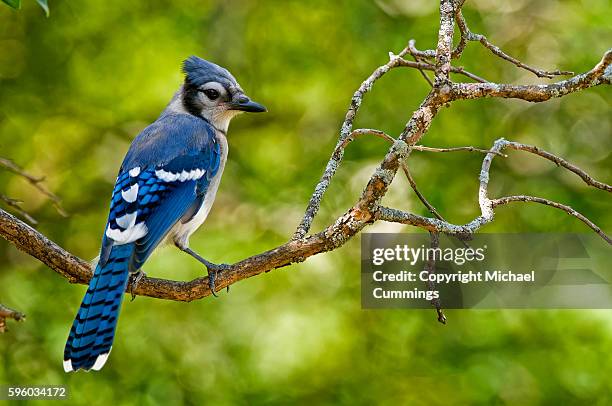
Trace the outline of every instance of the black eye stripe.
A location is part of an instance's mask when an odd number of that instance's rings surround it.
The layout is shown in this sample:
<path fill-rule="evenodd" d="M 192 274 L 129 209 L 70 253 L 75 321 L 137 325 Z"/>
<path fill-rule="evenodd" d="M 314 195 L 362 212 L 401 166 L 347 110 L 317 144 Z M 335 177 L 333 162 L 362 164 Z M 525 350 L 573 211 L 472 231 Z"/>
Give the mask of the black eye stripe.
<path fill-rule="evenodd" d="M 215 89 L 206 89 L 202 92 L 211 100 L 216 100 L 220 95 L 219 91 L 218 91 Z"/>

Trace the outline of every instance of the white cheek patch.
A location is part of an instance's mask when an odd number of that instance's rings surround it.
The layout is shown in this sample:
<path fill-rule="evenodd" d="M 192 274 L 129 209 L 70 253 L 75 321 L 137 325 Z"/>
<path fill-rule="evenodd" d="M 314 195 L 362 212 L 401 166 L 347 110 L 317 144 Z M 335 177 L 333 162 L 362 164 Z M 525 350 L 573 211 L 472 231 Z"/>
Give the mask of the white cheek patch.
<path fill-rule="evenodd" d="M 157 177 L 165 182 L 176 182 L 174 181 L 184 182 L 190 180 L 197 180 L 201 178 L 207 172 L 203 169 L 194 169 L 190 171 L 183 170 L 182 172 L 175 173 L 163 170 L 164 169 L 158 169 L 155 173 Z"/>
<path fill-rule="evenodd" d="M 135 201 L 136 201 L 138 194 L 138 188 L 139 190 L 138 184 L 134 184 L 126 191 L 122 191 L 121 193 L 122 197 L 126 202 L 131 203 Z"/>

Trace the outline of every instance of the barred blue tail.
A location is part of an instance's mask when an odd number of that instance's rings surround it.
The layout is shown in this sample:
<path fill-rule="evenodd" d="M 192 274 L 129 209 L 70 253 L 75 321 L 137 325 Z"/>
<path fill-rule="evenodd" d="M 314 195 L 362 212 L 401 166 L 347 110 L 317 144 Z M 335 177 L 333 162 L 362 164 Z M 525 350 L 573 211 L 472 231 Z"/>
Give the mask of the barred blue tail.
<path fill-rule="evenodd" d="M 129 244 L 113 246 L 107 261 L 103 264 L 98 264 L 73 324 L 67 341 L 64 353 L 64 370 L 68 372 L 80 369 L 89 370 L 100 370 L 106 361 L 111 350 L 118 316 L 123 296 L 129 277 L 129 262 L 134 249 L 134 244 Z"/>

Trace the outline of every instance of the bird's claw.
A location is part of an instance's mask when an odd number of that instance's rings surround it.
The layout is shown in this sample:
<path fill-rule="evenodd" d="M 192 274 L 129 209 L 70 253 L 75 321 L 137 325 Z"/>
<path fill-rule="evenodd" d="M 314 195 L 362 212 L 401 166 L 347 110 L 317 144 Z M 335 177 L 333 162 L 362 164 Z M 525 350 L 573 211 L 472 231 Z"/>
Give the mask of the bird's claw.
<path fill-rule="evenodd" d="M 213 296 L 218 297 L 216 293 L 216 286 L 215 284 L 218 273 L 230 268 L 230 266 L 226 264 L 216 264 L 208 263 L 207 267 L 209 287 Z M 226 290 L 229 292 L 229 285 Z"/>
<path fill-rule="evenodd" d="M 141 279 L 146 276 L 145 272 L 141 270 L 139 270 L 139 271 L 130 275 L 129 280 L 129 292 L 131 295 L 131 302 L 132 300 L 133 302 L 136 297 L 135 290 L 137 287 Z"/>

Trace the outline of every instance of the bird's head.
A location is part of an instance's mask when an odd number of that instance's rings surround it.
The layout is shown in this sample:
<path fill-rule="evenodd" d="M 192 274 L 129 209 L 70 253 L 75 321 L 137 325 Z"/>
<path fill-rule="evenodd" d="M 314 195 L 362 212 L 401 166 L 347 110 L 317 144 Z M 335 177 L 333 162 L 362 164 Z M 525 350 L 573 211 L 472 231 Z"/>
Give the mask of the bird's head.
<path fill-rule="evenodd" d="M 180 97 L 184 107 L 189 113 L 206 119 L 218 129 L 226 131 L 230 121 L 233 117 L 242 112 L 263 112 L 267 111 L 264 106 L 251 100 L 244 92 L 232 74 L 224 68 L 195 56 L 191 56 L 184 61 L 183 68 L 185 75 L 185 80 Z"/>

